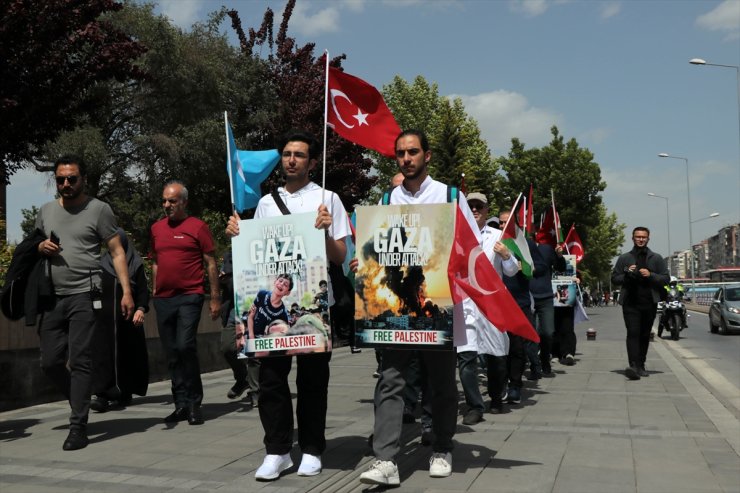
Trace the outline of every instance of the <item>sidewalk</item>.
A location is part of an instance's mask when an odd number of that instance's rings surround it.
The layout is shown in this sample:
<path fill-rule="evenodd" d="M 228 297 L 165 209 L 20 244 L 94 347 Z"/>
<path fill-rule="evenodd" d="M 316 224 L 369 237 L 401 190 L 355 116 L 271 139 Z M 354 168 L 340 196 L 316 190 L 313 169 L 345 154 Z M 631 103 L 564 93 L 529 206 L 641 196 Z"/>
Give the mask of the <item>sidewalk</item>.
<path fill-rule="evenodd" d="M 577 366 L 565 367 L 553 362 L 554 377 L 525 383 L 522 404 L 510 406 L 511 413 L 485 416 L 485 421 L 473 427 L 458 425 L 451 478 L 431 479 L 428 475 L 429 448 L 421 447 L 419 423 L 404 428 L 402 453 L 398 459 L 403 492 L 535 492 L 700 493 L 740 491 L 740 424 L 667 349 L 672 341 L 654 341 L 648 355 L 649 377 L 633 383 L 622 375 L 626 360 L 621 309 L 614 307 L 589 309 L 590 321 L 577 326 L 578 344 Z M 363 485 L 357 479 L 373 459 L 366 441 L 373 427 L 374 352 L 368 349 L 354 355 L 342 347 L 333 356 L 324 471 L 311 479 L 294 474 L 301 457 L 296 444 L 292 454 L 296 466 L 274 483 L 256 482 L 252 475 L 263 459 L 262 433 L 258 413 L 239 401 L 230 401 L 224 396 L 233 382 L 229 371 L 203 374 L 205 393 L 203 409 L 206 421 L 203 426 L 165 425 L 161 419 L 172 411 L 168 381 L 150 385 L 150 396 L 136 399 L 130 408 L 101 414 L 91 413 L 89 431 L 91 442 L 87 449 L 71 452 L 62 451 L 69 411 L 65 401 L 0 413 L 0 491 L 44 493 L 82 491 L 155 493 L 195 491 L 240 492 L 352 492 L 384 490 Z M 595 341 L 586 341 L 585 330 L 589 326 L 599 330 Z"/>

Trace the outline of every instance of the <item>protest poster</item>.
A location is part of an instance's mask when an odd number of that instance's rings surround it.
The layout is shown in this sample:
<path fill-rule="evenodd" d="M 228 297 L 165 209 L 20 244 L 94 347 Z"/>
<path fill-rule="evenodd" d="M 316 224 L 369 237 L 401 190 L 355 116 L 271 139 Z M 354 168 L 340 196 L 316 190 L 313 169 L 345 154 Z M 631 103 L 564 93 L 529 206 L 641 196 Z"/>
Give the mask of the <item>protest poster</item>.
<path fill-rule="evenodd" d="M 571 307 L 575 304 L 577 296 L 576 275 L 576 256 L 568 254 L 563 256 L 565 260 L 566 266 L 564 272 L 557 272 L 553 273 L 552 286 L 554 297 L 553 299 L 555 307 Z"/>
<path fill-rule="evenodd" d="M 362 206 L 356 208 L 356 245 L 358 264 L 355 285 L 355 329 L 356 345 L 362 347 L 381 347 L 411 349 L 429 349 L 452 350 L 453 305 L 447 271 L 450 252 L 454 238 L 455 204 L 443 204 Z"/>
<path fill-rule="evenodd" d="M 324 230 L 315 229 L 315 212 L 239 221 L 240 234 L 232 239 L 233 271 L 235 316 L 237 325 L 245 334 L 244 345 L 241 357 L 251 356 L 258 357 L 331 351 L 331 335 L 327 305 L 326 283 L 328 278 Z"/>

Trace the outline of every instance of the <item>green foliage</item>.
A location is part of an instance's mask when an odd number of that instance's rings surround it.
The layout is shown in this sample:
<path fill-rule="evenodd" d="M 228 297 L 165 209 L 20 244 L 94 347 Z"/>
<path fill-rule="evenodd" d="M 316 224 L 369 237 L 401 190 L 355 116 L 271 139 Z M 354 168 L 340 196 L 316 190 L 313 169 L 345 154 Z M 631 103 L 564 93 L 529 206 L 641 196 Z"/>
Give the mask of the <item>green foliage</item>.
<path fill-rule="evenodd" d="M 607 213 L 600 194 L 607 186 L 601 179 L 600 168 L 590 150 L 580 147 L 575 139 L 565 140 L 554 125 L 551 130 L 553 139 L 546 147 L 527 149 L 518 138 L 512 139 L 512 147 L 507 157 L 500 158 L 502 169 L 506 172 L 507 180 L 504 184 L 505 206 L 511 206 L 520 192 L 528 193 L 531 183 L 534 188 L 534 202 L 535 222 L 539 221 L 540 214 L 552 204 L 551 191 L 560 217 L 564 235 L 574 223 L 584 246 L 586 256 L 579 268 L 584 273 L 584 280 L 590 284 L 608 279 L 611 260 L 617 253 L 623 238 L 622 225 L 618 223 L 616 215 Z"/>
<path fill-rule="evenodd" d="M 145 50 L 143 46 L 105 20 L 105 14 L 121 10 L 121 4 L 113 0 L 5 0 L 0 11 L 0 66 L 0 121 L 4 122 L 0 136 L 0 179 L 8 180 L 12 173 L 37 158 L 39 147 L 62 131 L 75 128 L 77 116 L 85 113 L 84 100 L 87 92 L 103 81 L 140 79 L 144 75 L 133 63 Z"/>
<path fill-rule="evenodd" d="M 598 223 L 588 231 L 589 242 L 586 248 L 586 256 L 579 267 L 584 272 L 584 282 L 588 285 L 595 286 L 599 280 L 607 285 L 612 269 L 612 259 L 620 253 L 619 249 L 624 240 L 624 223 L 619 223 L 615 213 L 608 214 L 604 204 L 599 204 L 597 207 Z"/>
<path fill-rule="evenodd" d="M 22 209 L 21 212 L 23 219 L 20 225 L 24 238 L 29 235 L 34 231 L 35 227 L 36 218 L 39 212 L 39 208 L 32 204 L 31 209 Z"/>
<path fill-rule="evenodd" d="M 423 76 L 417 76 L 411 84 L 396 75 L 391 83 L 383 87 L 384 98 L 402 129 L 414 128 L 426 132 L 432 152 L 430 164 L 430 174 L 434 179 L 452 185 L 459 186 L 464 172 L 467 191 L 476 191 L 486 194 L 490 200 L 496 200 L 502 179 L 498 174 L 499 168 L 492 156 L 486 142 L 482 139 L 477 122 L 468 116 L 460 99 L 450 100 L 439 95 L 437 83 L 430 84 Z M 379 158 L 376 166 L 379 176 L 379 185 L 371 197 L 372 204 L 376 202 L 381 192 L 388 188 L 391 178 L 399 171 L 395 159 Z"/>
<path fill-rule="evenodd" d="M 3 234 L 0 238 L 0 289 L 4 286 L 6 274 L 12 258 L 12 257 L 15 246 L 8 245 L 5 239 L 7 237 Z M 0 220 L 0 230 L 4 231 L 6 227 L 6 224 L 4 220 Z"/>
<path fill-rule="evenodd" d="M 267 57 L 266 81 L 275 92 L 276 98 L 273 102 L 274 116 L 259 129 L 261 137 L 273 147 L 281 135 L 292 128 L 306 129 L 321 139 L 324 128 L 325 57 L 314 55 L 315 46 L 311 43 L 298 47 L 294 39 L 287 36 L 288 27 L 295 5 L 295 0 L 288 0 L 278 32 L 277 37 L 273 40 L 273 12 L 269 7 L 266 11 L 259 31 L 250 28 L 248 38 L 241 25 L 241 21 L 236 11 L 228 11 L 233 27 L 239 38 L 243 56 L 255 60 L 259 55 L 254 53 L 254 47 L 268 45 L 270 53 Z M 326 187 L 339 195 L 348 211 L 366 196 L 376 180 L 368 174 L 374 162 L 364 156 L 369 152 L 329 131 L 325 150 L 326 160 Z M 278 186 L 282 176 L 278 166 L 263 190 L 268 190 Z M 345 55 L 330 60 L 330 65 L 340 69 Z M 321 183 L 321 172 L 319 165 L 311 178 L 316 182 Z"/>

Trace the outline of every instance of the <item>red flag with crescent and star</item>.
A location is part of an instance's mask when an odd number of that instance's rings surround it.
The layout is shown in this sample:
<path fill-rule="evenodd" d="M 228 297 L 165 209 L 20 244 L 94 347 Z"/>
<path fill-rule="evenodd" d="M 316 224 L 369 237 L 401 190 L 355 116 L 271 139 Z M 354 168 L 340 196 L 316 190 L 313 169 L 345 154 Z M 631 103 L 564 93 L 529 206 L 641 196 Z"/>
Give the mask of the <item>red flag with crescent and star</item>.
<path fill-rule="evenodd" d="M 383 97 L 375 87 L 360 79 L 333 67 L 329 67 L 328 74 L 328 101 L 327 124 L 343 138 L 366 148 L 375 150 L 381 154 L 390 157 L 395 157 L 395 140 L 401 131 L 393 115 L 385 103 Z"/>
<path fill-rule="evenodd" d="M 581 239 L 577 232 L 573 223 L 565 239 L 564 246 L 566 250 L 569 254 L 575 255 L 576 259 L 576 262 L 580 262 L 585 255 L 585 253 Z"/>
<path fill-rule="evenodd" d="M 455 234 L 448 265 L 448 275 L 453 302 L 457 304 L 468 298 L 472 299 L 482 314 L 500 331 L 515 334 L 532 341 L 539 342 L 539 337 L 532 325 L 516 303 L 481 247 L 474 233 L 464 215 L 458 206 L 455 227 Z"/>

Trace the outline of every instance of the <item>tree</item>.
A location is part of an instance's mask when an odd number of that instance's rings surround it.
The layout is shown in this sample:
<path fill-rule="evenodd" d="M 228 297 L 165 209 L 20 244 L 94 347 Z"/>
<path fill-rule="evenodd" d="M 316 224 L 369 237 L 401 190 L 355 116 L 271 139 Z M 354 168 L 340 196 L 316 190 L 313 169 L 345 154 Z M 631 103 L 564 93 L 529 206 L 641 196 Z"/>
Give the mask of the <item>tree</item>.
<path fill-rule="evenodd" d="M 242 54 L 255 59 L 254 47 L 267 43 L 270 52 L 267 57 L 268 79 L 276 94 L 273 119 L 260 129 L 263 142 L 276 142 L 280 136 L 290 128 L 304 128 L 321 138 L 324 127 L 325 56 L 314 57 L 315 44 L 311 43 L 298 47 L 294 38 L 287 37 L 288 26 L 295 4 L 295 0 L 288 0 L 277 35 L 273 40 L 273 13 L 270 7 L 266 10 L 260 30 L 250 29 L 248 37 L 243 29 L 237 11 L 228 11 L 233 27 L 239 37 Z M 326 174 L 326 186 L 340 196 L 346 208 L 350 210 L 368 194 L 376 179 L 367 175 L 374 163 L 365 156 L 369 151 L 347 141 L 332 132 L 328 132 L 325 152 L 327 165 Z M 274 187 L 280 180 L 280 171 L 276 170 L 265 188 Z M 345 54 L 331 59 L 330 65 L 339 69 Z M 314 181 L 321 182 L 318 166 L 313 175 Z"/>
<path fill-rule="evenodd" d="M 607 186 L 601 179 L 600 168 L 590 150 L 580 147 L 575 139 L 565 140 L 554 125 L 551 129 L 553 140 L 543 148 L 525 149 L 524 144 L 517 138 L 512 139 L 512 147 L 507 157 L 500 158 L 501 165 L 508 178 L 504 187 L 508 203 L 512 204 L 519 192 L 528 192 L 531 183 L 534 188 L 534 210 L 537 216 L 551 205 L 551 190 L 565 235 L 571 224 L 575 224 L 584 246 L 586 256 L 580 268 L 588 280 L 604 280 L 610 269 L 611 259 L 618 253 L 617 249 L 623 240 L 622 225 L 618 223 L 616 215 L 607 213 L 600 194 Z"/>
<path fill-rule="evenodd" d="M 161 216 L 160 198 L 163 184 L 167 179 L 176 178 L 184 181 L 189 190 L 189 213 L 203 217 L 224 217 L 231 212 L 226 164 L 223 109 L 234 109 L 231 119 L 236 129 L 258 143 L 261 126 L 272 119 L 273 91 L 264 81 L 267 66 L 263 61 L 243 56 L 218 29 L 226 15 L 224 10 L 212 14 L 207 22 L 197 24 L 187 33 L 175 27 L 165 18 L 154 14 L 153 6 L 132 4 L 110 16 L 110 23 L 137 39 L 148 50 L 139 60 L 140 68 L 151 75 L 145 80 L 133 79 L 100 83 L 86 94 L 87 112 L 78 119 L 78 126 L 43 146 L 48 160 L 70 151 L 83 156 L 88 166 L 87 192 L 109 202 L 119 218 L 119 223 L 128 231 L 141 251 L 147 252 L 149 225 Z M 209 224 L 214 232 L 223 227 L 217 224 Z M 222 240 L 219 250 L 229 244 Z"/>
<path fill-rule="evenodd" d="M 423 76 L 418 75 L 411 84 L 397 75 L 390 84 L 383 87 L 384 98 L 402 129 L 412 128 L 423 131 L 428 137 L 432 154 L 430 165 L 430 173 L 435 179 L 458 187 L 464 172 L 468 190 L 484 193 L 492 202 L 496 202 L 500 195 L 498 191 L 502 180 L 498 174 L 499 168 L 492 156 L 486 143 L 481 137 L 477 122 L 468 116 L 460 99 L 451 100 L 439 95 L 437 84 L 428 82 Z M 396 161 L 378 156 L 377 167 L 379 178 L 379 187 L 375 190 L 374 199 L 387 188 L 391 177 L 399 171 Z"/>
<path fill-rule="evenodd" d="M 38 159 L 40 147 L 48 140 L 57 136 L 61 131 L 73 128 L 80 113 L 85 111 L 82 102 L 85 93 L 102 81 L 141 78 L 144 73 L 133 63 L 145 51 L 143 46 L 100 16 L 122 9 L 122 5 L 113 0 L 2 0 L 0 4 L 0 75 L 0 123 L 0 160 L 3 164 L 0 179 L 7 183 L 11 175 L 23 166 Z"/>
<path fill-rule="evenodd" d="M 24 238 L 30 235 L 34 231 L 35 227 L 36 219 L 39 212 L 39 208 L 34 205 L 29 209 L 22 209 L 21 212 L 23 219 L 20 225 Z"/>
<path fill-rule="evenodd" d="M 608 284 L 612 268 L 612 259 L 620 253 L 619 249 L 624 240 L 624 223 L 619 223 L 615 213 L 608 214 L 604 205 L 600 203 L 597 207 L 599 220 L 596 225 L 589 230 L 589 240 L 586 255 L 579 267 L 584 273 L 584 282 L 589 285 L 594 286 L 600 281 L 603 285 Z"/>

